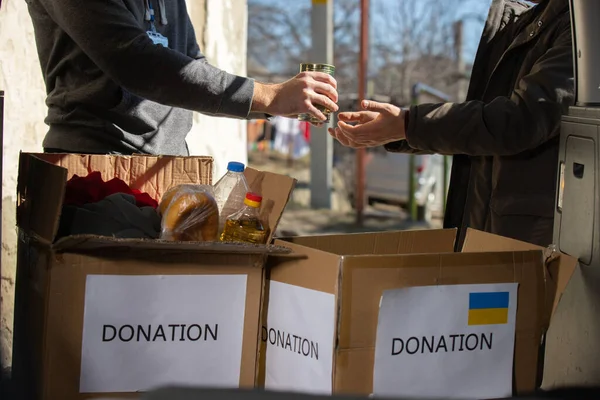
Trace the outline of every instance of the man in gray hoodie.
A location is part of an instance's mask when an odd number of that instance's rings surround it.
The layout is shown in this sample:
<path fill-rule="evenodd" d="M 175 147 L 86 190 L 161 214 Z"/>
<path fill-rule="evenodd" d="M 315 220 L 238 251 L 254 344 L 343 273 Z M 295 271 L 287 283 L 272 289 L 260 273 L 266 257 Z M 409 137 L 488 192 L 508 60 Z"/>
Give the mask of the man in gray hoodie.
<path fill-rule="evenodd" d="M 187 155 L 186 137 L 192 126 L 192 110 L 210 115 L 245 119 L 275 115 L 292 115 L 310 113 L 323 120 L 324 116 L 314 105 L 322 105 L 337 112 L 336 80 L 323 73 L 302 73 L 282 84 L 263 84 L 248 78 L 230 74 L 209 64 L 199 48 L 184 0 L 26 0 L 33 23 L 40 62 L 47 90 L 48 115 L 45 121 L 50 127 L 42 145 L 47 152 Z M 215 140 L 219 140 L 217 132 L 211 132 Z"/>

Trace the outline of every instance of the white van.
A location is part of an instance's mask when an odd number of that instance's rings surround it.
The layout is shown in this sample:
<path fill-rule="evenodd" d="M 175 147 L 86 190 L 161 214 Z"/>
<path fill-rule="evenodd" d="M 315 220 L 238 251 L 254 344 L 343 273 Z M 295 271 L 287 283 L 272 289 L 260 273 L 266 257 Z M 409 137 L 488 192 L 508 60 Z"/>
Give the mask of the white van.
<path fill-rule="evenodd" d="M 397 205 L 406 209 L 409 204 L 409 168 L 410 158 L 409 154 L 387 152 L 383 147 L 367 148 L 365 163 L 365 196 L 368 204 L 383 203 Z M 443 218 L 445 191 L 447 192 L 451 167 L 451 157 L 446 158 L 448 163 L 446 185 L 444 188 L 444 156 L 437 155 L 415 155 L 415 200 L 417 208 L 417 219 L 422 221 L 431 222 L 435 219 Z M 356 187 L 356 152 L 348 149 L 338 149 L 336 166 L 343 177 L 350 202 L 354 206 Z"/>
<path fill-rule="evenodd" d="M 421 166 L 422 170 L 419 175 L 417 183 L 417 189 L 415 193 L 415 199 L 417 204 L 418 214 L 418 219 L 430 222 L 434 219 L 439 218 L 443 218 L 445 207 L 444 200 L 447 193 L 450 177 L 452 161 L 452 157 L 446 157 L 447 165 L 445 187 L 444 184 L 444 167 L 445 157 L 438 154 L 423 157 Z"/>

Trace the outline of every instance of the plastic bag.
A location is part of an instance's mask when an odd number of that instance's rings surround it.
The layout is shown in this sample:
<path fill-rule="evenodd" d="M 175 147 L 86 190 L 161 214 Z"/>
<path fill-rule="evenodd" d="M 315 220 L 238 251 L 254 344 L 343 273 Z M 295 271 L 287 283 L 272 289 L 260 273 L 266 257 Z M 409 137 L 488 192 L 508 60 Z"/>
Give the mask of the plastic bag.
<path fill-rule="evenodd" d="M 207 185 L 196 185 L 186 184 L 171 187 L 162 197 L 158 210 L 161 216 L 161 239 L 179 241 L 196 241 L 209 242 L 218 240 L 219 215 L 217 203 L 214 198 L 213 186 Z"/>

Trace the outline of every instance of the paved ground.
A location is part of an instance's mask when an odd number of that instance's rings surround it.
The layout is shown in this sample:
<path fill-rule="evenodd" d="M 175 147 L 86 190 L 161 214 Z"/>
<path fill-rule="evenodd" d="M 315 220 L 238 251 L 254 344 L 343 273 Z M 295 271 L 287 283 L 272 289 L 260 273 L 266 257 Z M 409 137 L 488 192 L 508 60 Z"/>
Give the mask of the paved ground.
<path fill-rule="evenodd" d="M 309 158 L 296 161 L 290 166 L 284 158 L 263 153 L 250 153 L 249 158 L 249 165 L 257 169 L 274 172 L 291 176 L 298 180 L 298 184 L 284 213 L 278 228 L 278 234 L 283 236 L 296 235 L 310 235 L 328 233 L 366 232 L 431 228 L 426 224 L 413 222 L 408 219 L 406 213 L 398 207 L 392 206 L 377 205 L 373 207 L 366 207 L 365 216 L 362 226 L 356 225 L 356 215 L 344 194 L 345 190 L 343 182 L 335 170 L 333 176 L 333 185 L 334 193 L 332 201 L 334 210 L 315 210 L 308 207 L 310 200 L 310 183 Z M 441 224 L 436 222 L 432 227 L 437 227 Z"/>

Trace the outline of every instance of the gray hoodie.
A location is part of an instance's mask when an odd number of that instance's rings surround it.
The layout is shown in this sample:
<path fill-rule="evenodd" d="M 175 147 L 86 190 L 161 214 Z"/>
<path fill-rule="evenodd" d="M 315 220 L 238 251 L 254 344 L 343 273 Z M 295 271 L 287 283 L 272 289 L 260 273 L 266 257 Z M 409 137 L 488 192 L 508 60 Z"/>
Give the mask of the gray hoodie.
<path fill-rule="evenodd" d="M 108 153 L 112 152 L 184 155 L 188 153 L 185 138 L 192 126 L 192 110 L 211 115 L 248 118 L 255 83 L 250 79 L 229 74 L 209 64 L 200 51 L 184 0 L 26 0 L 33 23 L 40 62 L 47 89 L 48 114 L 45 121 L 50 127 L 43 144 L 44 148 L 56 148 L 73 152 L 96 153 Z M 154 42 L 147 33 L 152 26 L 168 40 L 168 48 Z M 217 139 L 218 132 L 206 132 Z M 150 22 L 152 13 L 156 22 Z"/>

